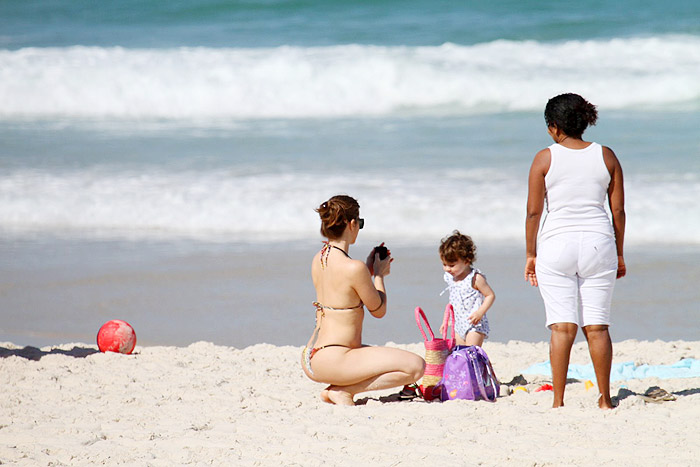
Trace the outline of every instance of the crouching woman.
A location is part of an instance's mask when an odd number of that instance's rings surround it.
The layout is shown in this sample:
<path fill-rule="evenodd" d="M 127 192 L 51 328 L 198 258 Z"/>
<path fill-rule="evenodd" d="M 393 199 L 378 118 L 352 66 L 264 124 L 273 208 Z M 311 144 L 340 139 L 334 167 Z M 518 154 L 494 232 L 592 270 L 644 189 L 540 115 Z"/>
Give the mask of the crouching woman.
<path fill-rule="evenodd" d="M 350 196 L 338 195 L 321 204 L 316 210 L 321 218 L 321 233 L 327 240 L 322 248 L 313 258 L 311 271 L 317 299 L 315 303 L 316 327 L 302 355 L 302 367 L 306 375 L 314 381 L 329 384 L 321 393 L 321 400 L 340 405 L 354 405 L 354 395 L 364 392 L 403 386 L 415 382 L 423 376 L 425 362 L 421 357 L 411 352 L 394 348 L 362 345 L 362 333 L 365 308 L 374 318 L 383 318 L 387 309 L 387 298 L 384 279 L 389 274 L 392 259 L 390 255 L 384 259 L 373 249 L 365 262 L 351 258 L 349 252 L 364 224 L 364 219 L 360 218 L 358 202 Z"/>

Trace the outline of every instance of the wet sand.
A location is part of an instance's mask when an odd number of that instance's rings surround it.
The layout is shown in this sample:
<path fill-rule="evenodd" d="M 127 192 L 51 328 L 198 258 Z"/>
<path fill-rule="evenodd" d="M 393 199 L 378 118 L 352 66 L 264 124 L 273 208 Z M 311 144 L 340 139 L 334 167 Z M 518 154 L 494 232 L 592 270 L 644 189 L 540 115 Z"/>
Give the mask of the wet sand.
<path fill-rule="evenodd" d="M 245 246 L 195 244 L 59 240 L 48 242 L 0 242 L 0 307 L 3 311 L 0 339 L 22 345 L 44 346 L 70 342 L 93 342 L 100 325 L 111 319 L 125 319 L 135 328 L 139 342 L 145 345 L 187 345 L 201 340 L 239 348 L 258 343 L 281 345 L 304 345 L 313 327 L 313 290 L 309 276 L 310 260 L 320 243 L 312 242 L 303 245 Z M 628 276 L 617 282 L 613 306 L 611 334 L 615 341 L 630 339 L 694 340 L 700 327 L 700 267 L 700 247 L 660 247 L 652 252 L 627 248 Z M 389 309 L 385 319 L 365 318 L 364 340 L 371 344 L 388 342 L 410 343 L 422 340 L 414 320 L 414 308 L 421 305 L 436 330 L 448 297 L 439 295 L 445 286 L 436 247 L 392 246 L 395 261 L 388 279 Z M 517 340 L 536 342 L 549 340 L 548 332 L 544 327 L 544 310 L 539 293 L 522 280 L 523 254 L 518 246 L 479 245 L 477 266 L 483 271 L 498 297 L 489 314 L 494 342 Z M 351 255 L 362 259 L 373 244 L 363 242 L 351 248 Z"/>

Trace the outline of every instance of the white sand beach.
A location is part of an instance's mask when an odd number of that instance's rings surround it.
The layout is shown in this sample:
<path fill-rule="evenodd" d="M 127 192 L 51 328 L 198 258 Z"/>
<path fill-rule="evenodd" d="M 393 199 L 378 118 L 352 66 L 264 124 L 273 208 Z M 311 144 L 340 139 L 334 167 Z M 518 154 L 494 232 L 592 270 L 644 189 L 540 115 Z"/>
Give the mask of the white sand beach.
<path fill-rule="evenodd" d="M 257 465 L 268 466 L 372 465 L 389 466 L 406 465 L 620 465 L 627 466 L 696 465 L 700 450 L 697 421 L 700 417 L 700 378 L 659 379 L 651 378 L 612 382 L 613 395 L 619 397 L 619 405 L 613 412 L 596 409 L 596 387 L 586 389 L 583 380 L 567 385 L 566 408 L 551 410 L 551 391 L 534 392 L 548 378 L 524 374 L 530 392 L 518 391 L 493 403 L 464 401 L 437 402 L 397 401 L 398 389 L 356 396 L 357 407 L 340 407 L 322 403 L 317 394 L 324 387 L 305 378 L 299 367 L 300 347 L 260 344 L 241 349 L 200 342 L 184 347 L 138 346 L 132 355 L 98 353 L 94 344 L 70 344 L 39 349 L 0 343 L 0 463 L 19 466 L 98 465 Z M 628 340 L 614 343 L 614 363 L 629 361 L 649 365 L 672 364 L 683 358 L 700 358 L 700 341 L 653 342 Z M 485 344 L 501 383 L 509 382 L 525 368 L 548 359 L 548 343 L 507 342 Z M 673 402 L 647 403 L 639 395 L 657 385 L 677 397 Z M 576 343 L 571 363 L 590 363 L 585 343 Z M 423 343 L 400 345 L 391 344 L 423 355 Z"/>
<path fill-rule="evenodd" d="M 550 377 L 523 371 L 550 358 L 541 292 L 524 280 L 528 176 L 535 153 L 553 143 L 542 112 L 551 96 L 578 92 L 597 106 L 600 120 L 583 137 L 613 148 L 625 171 L 625 277 L 616 282 L 611 315 L 614 364 L 671 365 L 684 358 L 700 360 L 700 79 L 700 2 L 568 2 L 544 9 L 539 2 L 370 2 L 288 1 L 204 2 L 200 0 L 80 2 L 33 0 L 0 2 L 0 467 L 6 466 L 361 466 L 700 466 L 700 377 L 664 379 L 652 377 L 612 381 L 613 411 L 598 410 L 597 389 L 582 378 L 568 384 L 564 408 L 553 410 L 551 391 L 536 392 Z M 316 292 L 310 274 L 313 257 L 323 247 L 317 205 L 341 192 L 357 198 L 366 224 L 348 255 L 360 260 L 383 241 L 394 258 L 386 285 L 388 312 L 381 320 L 366 312 L 361 342 L 394 346 L 425 355 L 413 310 L 420 305 L 437 332 L 448 297 L 439 251 L 440 239 L 457 229 L 475 239 L 478 267 L 498 297 L 488 312 L 491 333 L 484 346 L 502 383 L 524 376 L 524 387 L 492 402 L 399 400 L 399 388 L 357 396 L 354 408 L 329 405 L 318 397 L 324 385 L 310 381 L 301 370 L 299 354 L 314 330 Z M 99 353 L 94 339 L 101 326 L 114 318 L 130 323 L 139 338 L 133 355 Z M 570 363 L 590 364 L 584 336 L 579 332 Z M 658 386 L 674 400 L 649 402 L 642 395 Z"/>

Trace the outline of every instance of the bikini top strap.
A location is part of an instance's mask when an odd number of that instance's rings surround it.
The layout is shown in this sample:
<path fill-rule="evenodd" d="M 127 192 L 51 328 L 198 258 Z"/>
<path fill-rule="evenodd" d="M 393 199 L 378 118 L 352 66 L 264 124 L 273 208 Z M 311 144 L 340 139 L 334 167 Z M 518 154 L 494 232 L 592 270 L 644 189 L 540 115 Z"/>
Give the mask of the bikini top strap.
<path fill-rule="evenodd" d="M 349 254 L 343 249 L 329 243 L 329 241 L 323 241 L 323 246 L 320 253 L 320 261 L 322 269 L 326 267 L 328 262 L 328 258 L 331 248 L 336 249 L 342 252 L 346 257 L 350 258 Z"/>
<path fill-rule="evenodd" d="M 324 305 L 317 301 L 314 301 L 313 304 L 316 310 L 316 311 L 320 311 L 322 316 L 326 316 L 324 310 L 341 311 L 352 310 L 362 308 L 365 306 L 361 301 L 358 305 L 352 307 L 338 308 L 328 306 Z"/>

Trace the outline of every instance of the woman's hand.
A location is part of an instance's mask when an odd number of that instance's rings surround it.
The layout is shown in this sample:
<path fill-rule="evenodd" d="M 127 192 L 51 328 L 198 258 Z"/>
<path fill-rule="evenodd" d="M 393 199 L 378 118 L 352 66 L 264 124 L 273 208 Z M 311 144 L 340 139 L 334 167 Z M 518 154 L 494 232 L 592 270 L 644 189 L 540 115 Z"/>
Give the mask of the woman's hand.
<path fill-rule="evenodd" d="M 617 279 L 624 277 L 626 274 L 626 267 L 625 262 L 623 256 L 618 256 L 618 262 L 617 275 Z"/>
<path fill-rule="evenodd" d="M 536 257 L 532 256 L 527 258 L 524 273 L 525 280 L 529 282 L 533 286 L 538 287 L 538 282 L 537 280 L 535 266 L 536 268 Z"/>
<path fill-rule="evenodd" d="M 371 276 L 374 276 L 374 264 L 376 252 L 374 247 L 369 253 L 366 259 L 366 264 Z"/>
<path fill-rule="evenodd" d="M 389 256 L 382 260 L 380 258 L 379 254 L 375 253 L 373 268 L 374 270 L 374 276 L 379 276 L 383 277 L 390 274 L 390 266 L 393 259 Z"/>
<path fill-rule="evenodd" d="M 371 275 L 374 276 L 385 276 L 390 274 L 390 263 L 394 260 L 391 257 L 391 251 L 387 250 L 388 254 L 386 258 L 383 260 L 380 259 L 375 246 L 370 252 L 366 260 L 366 263 Z M 385 244 L 383 241 L 379 246 L 384 246 Z"/>

